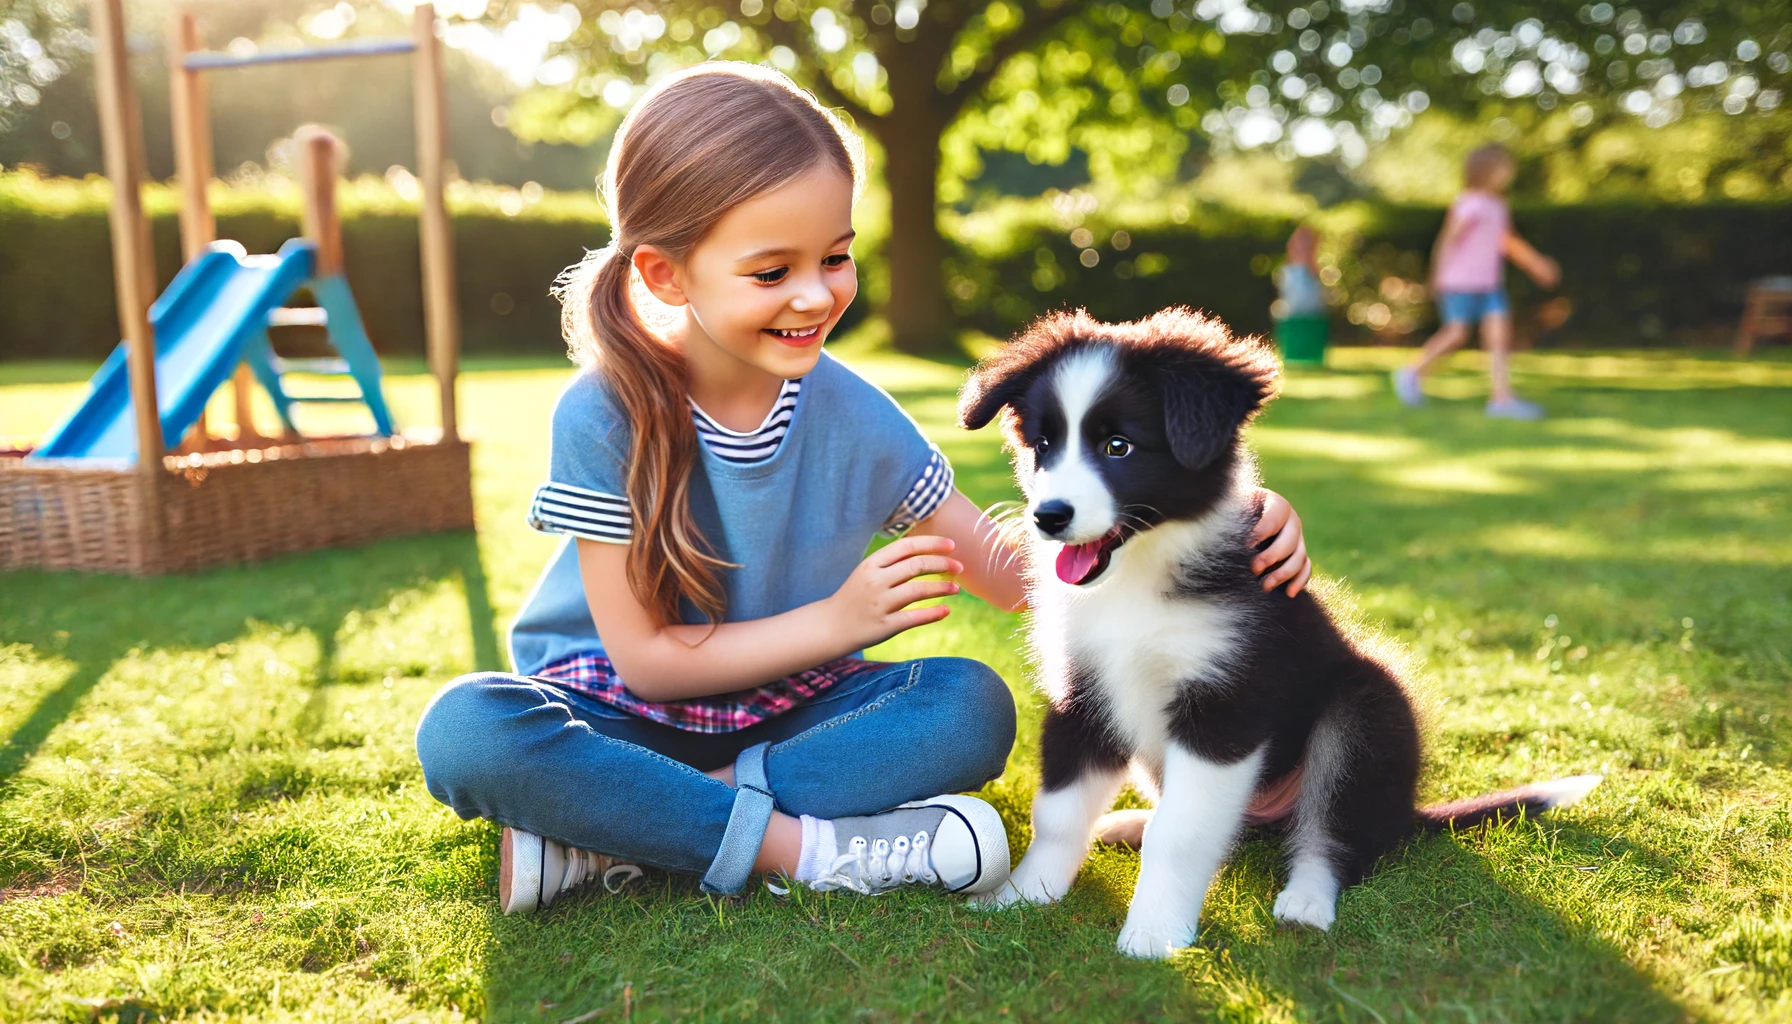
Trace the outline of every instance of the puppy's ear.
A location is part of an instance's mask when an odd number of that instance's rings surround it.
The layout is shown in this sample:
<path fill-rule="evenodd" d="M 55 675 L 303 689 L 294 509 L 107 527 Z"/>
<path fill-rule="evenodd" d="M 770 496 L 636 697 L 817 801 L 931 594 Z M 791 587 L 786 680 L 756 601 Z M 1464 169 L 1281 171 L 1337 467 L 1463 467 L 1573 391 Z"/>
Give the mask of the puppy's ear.
<path fill-rule="evenodd" d="M 1275 392 L 1274 364 L 1254 360 L 1241 364 L 1198 356 L 1161 369 L 1159 379 L 1163 395 L 1166 431 L 1171 450 L 1180 465 L 1191 471 L 1201 470 L 1225 452 L 1234 442 L 1238 432 Z"/>
<path fill-rule="evenodd" d="M 1004 359 L 1002 353 L 985 360 L 975 367 L 960 392 L 958 408 L 958 422 L 961 427 L 972 430 L 980 429 L 991 421 L 1002 408 L 1016 403 L 1037 374 L 1036 368 L 1018 359 Z"/>
<path fill-rule="evenodd" d="M 989 423 L 1004 406 L 1014 406 L 1046 367 L 1070 347 L 1103 326 L 1092 320 L 1081 310 L 1049 314 L 1042 317 L 975 367 L 961 391 L 958 409 L 959 426 L 977 430 Z"/>

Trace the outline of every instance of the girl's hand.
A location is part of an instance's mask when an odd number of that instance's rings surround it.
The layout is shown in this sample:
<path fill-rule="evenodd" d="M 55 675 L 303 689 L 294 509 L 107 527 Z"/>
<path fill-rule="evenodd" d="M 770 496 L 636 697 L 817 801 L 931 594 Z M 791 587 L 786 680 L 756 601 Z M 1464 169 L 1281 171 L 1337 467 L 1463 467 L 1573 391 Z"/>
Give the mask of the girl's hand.
<path fill-rule="evenodd" d="M 1561 274 L 1559 263 L 1551 257 L 1539 255 L 1532 276 L 1538 285 L 1547 290 L 1553 290 L 1560 284 Z"/>
<path fill-rule="evenodd" d="M 924 580 L 916 578 L 931 574 L 960 574 L 965 567 L 950 555 L 956 544 L 949 538 L 937 536 L 909 536 L 885 546 L 862 561 L 836 593 L 826 599 L 837 635 L 859 649 L 877 644 L 913 627 L 942 620 L 950 611 L 943 604 L 916 609 L 907 607 L 918 601 L 958 594 L 960 585 L 947 580 Z"/>
<path fill-rule="evenodd" d="M 1262 513 L 1250 537 L 1251 543 L 1256 546 L 1273 537 L 1273 542 L 1256 554 L 1252 562 L 1252 571 L 1263 577 L 1262 588 L 1267 592 L 1286 583 L 1285 593 L 1291 597 L 1299 594 L 1311 577 L 1312 565 L 1307 553 L 1299 516 L 1285 498 L 1264 488 Z"/>

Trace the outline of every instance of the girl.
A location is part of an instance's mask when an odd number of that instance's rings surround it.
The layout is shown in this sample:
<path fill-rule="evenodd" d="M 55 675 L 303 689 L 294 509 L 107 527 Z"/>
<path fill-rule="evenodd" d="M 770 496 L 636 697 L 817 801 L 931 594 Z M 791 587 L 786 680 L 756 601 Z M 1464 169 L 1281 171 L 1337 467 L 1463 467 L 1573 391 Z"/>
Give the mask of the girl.
<path fill-rule="evenodd" d="M 1284 262 L 1277 272 L 1276 280 L 1281 306 L 1273 312 L 1278 319 L 1323 317 L 1328 313 L 1316 259 L 1318 238 L 1314 227 L 1302 224 L 1294 230 L 1286 244 Z"/>
<path fill-rule="evenodd" d="M 753 873 L 781 873 L 816 888 L 877 892 L 909 883 L 980 894 L 1004 883 L 1010 863 L 1002 821 L 987 803 L 963 795 L 1002 773 L 1016 728 L 1011 694 L 994 671 L 964 658 L 928 658 L 893 665 L 864 661 L 856 652 L 949 613 L 945 606 L 909 607 L 965 588 L 1004 610 L 1024 604 L 1023 582 L 999 530 L 953 487 L 952 468 L 889 396 L 822 352 L 822 344 L 856 293 L 851 212 L 862 181 L 859 142 L 835 117 L 776 71 L 714 62 L 669 78 L 634 107 L 615 137 L 603 185 L 614 241 L 571 271 L 560 292 L 571 353 L 581 367 L 554 408 L 549 476 L 532 503 L 532 525 L 566 535 L 511 629 L 514 674 L 477 673 L 447 685 L 424 712 L 416 740 L 429 791 L 461 815 L 502 821 L 499 889 L 504 912 L 533 910 L 591 877 L 636 870 L 615 857 L 700 876 L 706 892 L 738 893 Z M 1270 494 L 1260 533 L 1265 584 L 1298 591 L 1310 574 L 1297 516 Z M 673 313 L 659 332 L 647 329 L 631 296 L 638 285 Z M 878 532 L 906 536 L 863 558 Z"/>
<path fill-rule="evenodd" d="M 1529 420 L 1543 417 L 1541 406 L 1517 397 L 1511 388 L 1508 361 L 1512 330 L 1509 305 L 1502 281 L 1502 259 L 1509 258 L 1543 288 L 1554 289 L 1561 273 L 1557 262 L 1539 253 L 1510 228 L 1510 214 L 1503 195 L 1517 168 L 1508 150 L 1491 143 L 1472 150 L 1465 161 L 1465 189 L 1452 204 L 1433 252 L 1432 288 L 1437 297 L 1442 326 L 1426 343 L 1414 364 L 1393 371 L 1393 386 L 1398 399 L 1409 407 L 1424 404 L 1421 379 L 1438 359 L 1466 343 L 1472 324 L 1478 320 L 1489 358 L 1491 397 L 1486 406 L 1487 416 Z"/>

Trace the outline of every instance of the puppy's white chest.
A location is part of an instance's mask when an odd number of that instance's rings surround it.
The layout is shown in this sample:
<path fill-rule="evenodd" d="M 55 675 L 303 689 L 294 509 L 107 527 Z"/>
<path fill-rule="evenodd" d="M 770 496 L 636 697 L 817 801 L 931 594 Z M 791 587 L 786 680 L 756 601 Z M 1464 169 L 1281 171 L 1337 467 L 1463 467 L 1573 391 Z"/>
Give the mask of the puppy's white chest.
<path fill-rule="evenodd" d="M 1160 762 L 1171 704 L 1182 687 L 1217 682 L 1235 648 L 1238 619 L 1235 609 L 1200 599 L 1171 595 L 1167 572 L 1126 572 L 1117 564 L 1112 578 L 1088 589 L 1053 588 L 1048 600 L 1040 602 L 1038 629 L 1048 686 L 1059 692 L 1077 674 L 1100 695 L 1113 727 L 1141 758 Z"/>

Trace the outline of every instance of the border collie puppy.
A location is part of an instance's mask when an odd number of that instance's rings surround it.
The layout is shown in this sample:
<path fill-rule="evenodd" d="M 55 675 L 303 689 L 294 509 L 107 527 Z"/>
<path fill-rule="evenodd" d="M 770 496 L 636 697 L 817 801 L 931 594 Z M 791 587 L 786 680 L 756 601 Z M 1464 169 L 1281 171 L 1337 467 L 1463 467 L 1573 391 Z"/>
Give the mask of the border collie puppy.
<path fill-rule="evenodd" d="M 1286 836 L 1290 875 L 1273 908 L 1279 923 L 1328 929 L 1340 889 L 1362 879 L 1378 858 L 1414 831 L 1563 806 L 1585 795 L 1600 779 L 1576 777 L 1425 809 L 1414 806 L 1422 752 L 1414 710 L 1396 672 L 1353 640 L 1311 594 L 1264 593 L 1251 569 L 1248 536 L 1261 511 L 1254 463 L 1239 432 L 1277 391 L 1277 359 L 1255 339 L 1235 339 L 1220 321 L 1173 308 L 1129 324 L 1104 324 L 1080 312 L 1048 316 L 974 369 L 960 397 L 960 425 L 979 429 L 999 413 L 1031 517 L 1031 644 L 1051 701 L 1042 734 L 1043 782 L 1033 806 L 1034 841 L 1006 887 L 984 900 L 987 906 L 1051 902 L 1066 894 L 1087 855 L 1096 823 L 1134 768 L 1157 787 L 1159 803 L 1143 834 L 1140 872 L 1118 948 L 1138 957 L 1163 957 L 1193 942 L 1208 885 L 1245 823 L 1273 823 Z"/>

